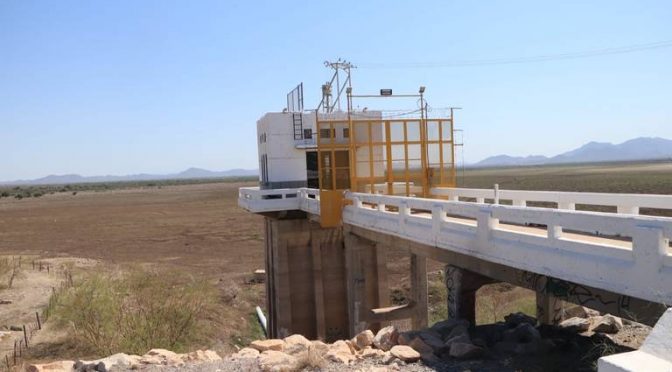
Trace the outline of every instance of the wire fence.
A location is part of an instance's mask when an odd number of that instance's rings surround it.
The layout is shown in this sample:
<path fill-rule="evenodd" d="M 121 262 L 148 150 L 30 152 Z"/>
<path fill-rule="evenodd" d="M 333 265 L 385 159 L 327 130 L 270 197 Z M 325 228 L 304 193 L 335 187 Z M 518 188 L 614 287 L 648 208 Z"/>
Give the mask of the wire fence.
<path fill-rule="evenodd" d="M 13 348 L 4 354 L 0 354 L 0 372 L 10 372 L 22 370 L 24 361 L 29 354 L 30 347 L 33 347 L 33 337 L 42 329 L 44 325 L 49 319 L 53 309 L 58 301 L 58 298 L 64 291 L 73 286 L 73 281 L 72 272 L 65 267 L 55 267 L 51 263 L 38 260 L 32 260 L 28 268 L 33 271 L 42 272 L 46 271 L 47 275 L 56 275 L 62 278 L 58 286 L 51 288 L 47 307 L 35 313 L 34 319 L 29 322 L 18 325 L 13 325 L 9 327 L 13 339 Z M 24 261 L 19 257 L 18 264 L 20 269 L 23 269 Z"/>

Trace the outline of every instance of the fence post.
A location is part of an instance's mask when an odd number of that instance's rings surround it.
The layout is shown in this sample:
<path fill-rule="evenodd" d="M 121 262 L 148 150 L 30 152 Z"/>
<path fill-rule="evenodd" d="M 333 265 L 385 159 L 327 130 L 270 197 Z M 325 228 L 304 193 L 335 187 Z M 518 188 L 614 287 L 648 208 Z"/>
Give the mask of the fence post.
<path fill-rule="evenodd" d="M 38 330 L 41 330 L 41 322 L 39 314 L 39 312 L 34 313 L 36 314 L 37 323 L 38 327 Z"/>
<path fill-rule="evenodd" d="M 29 344 L 28 342 L 28 338 L 25 325 L 24 323 L 23 328 L 24 337 L 26 348 L 27 349 Z"/>

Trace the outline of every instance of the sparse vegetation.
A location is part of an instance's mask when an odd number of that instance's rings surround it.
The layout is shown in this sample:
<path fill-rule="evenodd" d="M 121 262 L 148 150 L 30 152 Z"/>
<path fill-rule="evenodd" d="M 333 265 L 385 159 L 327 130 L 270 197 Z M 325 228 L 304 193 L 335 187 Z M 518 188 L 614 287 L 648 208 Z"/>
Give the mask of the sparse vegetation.
<path fill-rule="evenodd" d="M 15 280 L 21 276 L 21 257 L 5 257 L 0 259 L 0 289 L 8 288 L 12 288 Z"/>
<path fill-rule="evenodd" d="M 442 271 L 439 271 L 435 273 L 431 273 L 428 277 L 428 299 L 429 323 L 432 324 L 439 321 L 447 319 L 448 314 L 447 307 L 447 288 L 446 288 L 444 275 Z"/>
<path fill-rule="evenodd" d="M 114 275 L 106 274 L 91 274 L 76 282 L 74 286 L 60 295 L 53 309 L 52 316 L 62 328 L 67 329 L 73 342 L 80 348 L 101 355 L 121 352 L 141 354 L 152 348 L 164 348 L 177 351 L 186 350 L 191 346 L 206 339 L 216 318 L 214 305 L 217 298 L 217 289 L 208 282 L 174 271 L 144 271 L 136 269 L 126 273 Z"/>
<path fill-rule="evenodd" d="M 93 191 L 98 192 L 121 189 L 144 188 L 154 188 L 161 189 L 165 186 L 170 186 L 196 184 L 217 183 L 247 182 L 256 180 L 258 177 L 246 177 L 234 177 L 203 179 L 168 180 L 152 181 L 140 181 L 118 182 L 96 183 L 88 183 L 61 185 L 28 185 L 9 187 L 0 186 L 0 198 L 5 197 L 14 197 L 19 200 L 24 198 L 37 197 L 49 194 L 62 193 L 71 193 L 75 196 L 78 192 L 85 191 Z"/>
<path fill-rule="evenodd" d="M 531 316 L 536 317 L 536 296 L 533 291 L 511 285 L 507 283 L 498 283 L 483 286 L 477 293 L 476 314 L 477 324 L 486 324 L 504 321 L 504 316 L 517 312 L 522 312 Z"/>
<path fill-rule="evenodd" d="M 297 360 L 296 364 L 292 370 L 294 371 L 315 370 L 320 370 L 324 368 L 327 364 L 327 360 L 322 356 L 318 350 L 317 350 L 312 346 L 305 351 L 301 353 L 297 356 Z"/>

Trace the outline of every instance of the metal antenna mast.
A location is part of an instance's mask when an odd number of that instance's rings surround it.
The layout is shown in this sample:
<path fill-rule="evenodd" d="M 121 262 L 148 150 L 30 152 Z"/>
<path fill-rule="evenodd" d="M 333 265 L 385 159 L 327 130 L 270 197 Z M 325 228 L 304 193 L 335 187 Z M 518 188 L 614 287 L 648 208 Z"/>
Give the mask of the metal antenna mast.
<path fill-rule="evenodd" d="M 325 67 L 332 68 L 334 72 L 330 81 L 322 85 L 322 99 L 316 110 L 318 112 L 322 111 L 328 113 L 332 113 L 336 107 L 340 112 L 341 108 L 341 98 L 346 88 L 351 88 L 351 69 L 356 68 L 353 64 L 345 60 L 339 58 L 336 62 L 325 61 L 324 63 Z M 335 87 L 336 95 L 335 99 L 332 99 L 334 85 Z"/>

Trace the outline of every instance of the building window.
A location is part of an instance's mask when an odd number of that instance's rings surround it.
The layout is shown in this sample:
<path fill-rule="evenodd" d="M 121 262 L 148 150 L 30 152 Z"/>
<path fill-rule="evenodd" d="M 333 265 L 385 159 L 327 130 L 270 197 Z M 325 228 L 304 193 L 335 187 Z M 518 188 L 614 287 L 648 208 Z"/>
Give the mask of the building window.
<path fill-rule="evenodd" d="M 303 138 L 306 139 L 312 139 L 312 129 L 308 128 L 303 130 Z"/>
<path fill-rule="evenodd" d="M 343 131 L 343 138 L 349 138 L 350 136 L 349 128 L 344 128 Z"/>
<path fill-rule="evenodd" d="M 335 129 L 332 129 L 326 128 L 324 129 L 320 129 L 320 138 L 324 139 L 327 138 L 331 138 L 335 137 Z"/>
<path fill-rule="evenodd" d="M 261 157 L 261 167 L 260 171 L 262 180 L 262 184 L 264 184 L 268 183 L 268 165 L 267 156 L 268 155 L 264 154 Z"/>

